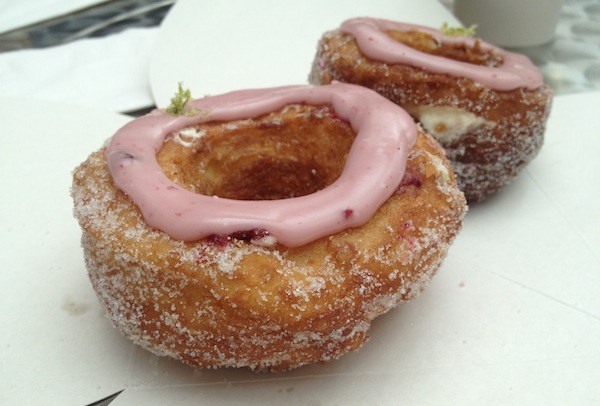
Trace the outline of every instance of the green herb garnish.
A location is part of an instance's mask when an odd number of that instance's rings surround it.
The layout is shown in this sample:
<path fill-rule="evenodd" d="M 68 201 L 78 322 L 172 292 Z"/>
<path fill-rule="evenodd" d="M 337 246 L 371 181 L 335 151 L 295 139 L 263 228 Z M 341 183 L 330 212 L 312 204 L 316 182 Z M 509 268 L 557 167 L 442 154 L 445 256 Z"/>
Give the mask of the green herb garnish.
<path fill-rule="evenodd" d="M 440 29 L 441 33 L 446 36 L 474 36 L 476 31 L 477 25 L 472 25 L 468 28 L 458 27 L 449 27 L 447 23 L 445 22 Z"/>
<path fill-rule="evenodd" d="M 166 108 L 166 112 L 170 114 L 177 115 L 182 115 L 187 114 L 185 110 L 186 104 L 190 101 L 191 97 L 191 93 L 189 89 L 184 90 L 181 81 L 178 84 L 178 90 L 175 95 L 171 99 L 171 104 Z"/>

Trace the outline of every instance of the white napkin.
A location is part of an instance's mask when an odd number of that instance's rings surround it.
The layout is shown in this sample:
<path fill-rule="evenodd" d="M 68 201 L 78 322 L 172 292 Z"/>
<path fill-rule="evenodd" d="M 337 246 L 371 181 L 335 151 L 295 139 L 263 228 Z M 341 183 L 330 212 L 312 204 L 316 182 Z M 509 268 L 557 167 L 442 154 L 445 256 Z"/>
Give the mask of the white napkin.
<path fill-rule="evenodd" d="M 151 95 L 148 76 L 149 59 L 158 28 L 135 28 L 102 38 L 84 39 L 65 45 L 41 49 L 22 50 L 0 54 L 0 96 L 25 97 L 49 101 L 68 102 L 118 112 L 125 112 L 152 106 L 154 102 Z"/>

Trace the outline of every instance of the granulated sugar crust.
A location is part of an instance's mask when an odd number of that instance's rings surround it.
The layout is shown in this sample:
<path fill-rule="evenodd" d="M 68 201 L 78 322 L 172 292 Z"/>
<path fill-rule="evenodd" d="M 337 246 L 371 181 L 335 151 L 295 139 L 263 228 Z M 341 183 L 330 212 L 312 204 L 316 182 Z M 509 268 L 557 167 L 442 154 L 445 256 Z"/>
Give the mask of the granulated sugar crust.
<path fill-rule="evenodd" d="M 260 244 L 224 236 L 189 242 L 177 241 L 147 226 L 138 209 L 126 195 L 115 187 L 108 172 L 103 149 L 94 153 L 74 171 L 72 191 L 75 215 L 83 230 L 82 244 L 90 279 L 114 326 L 134 342 L 158 355 L 178 359 L 191 366 L 200 368 L 245 367 L 255 370 L 283 371 L 306 364 L 327 362 L 359 348 L 368 337 L 367 332 L 373 319 L 403 302 L 416 298 L 437 271 L 461 225 L 467 206 L 442 150 L 428 135 L 420 131 L 417 143 L 410 156 L 404 182 L 368 224 L 291 249 L 272 241 Z"/>

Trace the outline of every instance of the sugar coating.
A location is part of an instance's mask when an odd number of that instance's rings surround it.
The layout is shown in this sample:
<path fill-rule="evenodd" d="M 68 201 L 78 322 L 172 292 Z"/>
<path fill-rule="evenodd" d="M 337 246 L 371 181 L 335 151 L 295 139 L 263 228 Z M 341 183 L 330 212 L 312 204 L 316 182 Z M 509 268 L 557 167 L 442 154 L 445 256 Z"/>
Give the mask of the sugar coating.
<path fill-rule="evenodd" d="M 320 40 L 309 80 L 315 84 L 326 84 L 334 80 L 362 85 L 371 89 L 403 107 L 417 120 L 424 119 L 422 124 L 427 127 L 427 120 L 432 109 L 446 113 L 446 120 L 438 113 L 437 122 L 438 128 L 426 128 L 443 146 L 452 165 L 460 187 L 470 203 L 478 202 L 512 182 L 541 149 L 547 120 L 551 109 L 552 93 L 547 85 L 531 90 L 520 88 L 510 91 L 495 91 L 473 80 L 430 72 L 409 66 L 386 64 L 366 58 L 359 49 L 353 37 L 336 29 L 324 34 Z M 449 134 L 446 129 L 453 129 Z"/>
<path fill-rule="evenodd" d="M 264 245 L 234 239 L 205 239 L 193 242 L 178 241 L 146 225 L 136 207 L 125 194 L 115 187 L 109 174 L 102 149 L 94 153 L 74 171 L 72 191 L 74 214 L 83 229 L 82 244 L 90 279 L 114 326 L 135 343 L 160 356 L 172 357 L 197 368 L 243 367 L 255 370 L 282 371 L 308 364 L 328 362 L 357 349 L 368 339 L 368 330 L 373 319 L 400 304 L 418 297 L 439 268 L 461 226 L 466 207 L 464 196 L 457 187 L 453 173 L 438 144 L 421 131 L 416 145 L 409 158 L 406 175 L 399 188 L 366 225 L 327 237 L 301 247 L 289 248 L 272 242 Z"/>

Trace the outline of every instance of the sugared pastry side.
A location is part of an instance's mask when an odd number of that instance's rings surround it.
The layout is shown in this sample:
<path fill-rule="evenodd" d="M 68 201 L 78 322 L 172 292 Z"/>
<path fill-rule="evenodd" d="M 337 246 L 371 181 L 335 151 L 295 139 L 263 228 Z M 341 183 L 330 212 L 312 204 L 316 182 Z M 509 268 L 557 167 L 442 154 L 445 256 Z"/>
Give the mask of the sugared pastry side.
<path fill-rule="evenodd" d="M 339 29 L 324 34 L 319 43 L 310 78 L 313 84 L 327 84 L 334 80 L 362 85 L 374 90 L 403 107 L 432 135 L 443 145 L 456 174 L 459 185 L 470 202 L 477 202 L 510 183 L 525 166 L 536 156 L 542 145 L 546 122 L 550 111 L 552 94 L 544 83 L 540 71 L 524 56 L 509 52 L 469 36 L 452 37 L 432 28 L 371 18 L 356 18 L 344 22 Z"/>
<path fill-rule="evenodd" d="M 131 122 L 114 135 L 107 147 L 95 152 L 75 170 L 72 191 L 75 215 L 82 228 L 85 259 L 91 281 L 113 324 L 134 342 L 159 355 L 174 357 L 194 367 L 247 367 L 251 369 L 281 371 L 311 363 L 324 363 L 362 346 L 373 318 L 418 295 L 437 271 L 461 225 L 467 205 L 441 149 L 433 139 L 420 130 L 403 110 L 371 90 L 352 85 L 335 84 L 324 86 L 299 86 L 234 92 L 189 102 L 183 115 L 174 116 L 161 110 Z"/>

